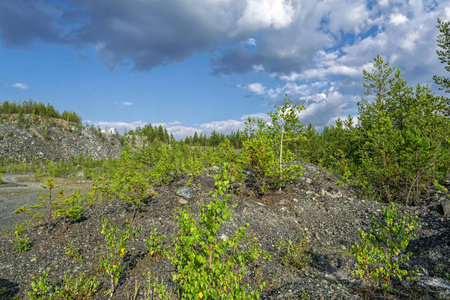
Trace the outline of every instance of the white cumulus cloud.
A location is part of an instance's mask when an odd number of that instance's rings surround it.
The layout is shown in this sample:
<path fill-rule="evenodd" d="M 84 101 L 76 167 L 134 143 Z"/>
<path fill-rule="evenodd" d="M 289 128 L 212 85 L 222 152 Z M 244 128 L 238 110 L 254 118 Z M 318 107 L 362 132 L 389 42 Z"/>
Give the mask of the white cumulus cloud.
<path fill-rule="evenodd" d="M 259 83 L 251 83 L 253 84 L 248 84 L 247 87 L 248 90 L 258 95 L 261 95 L 265 93 L 266 88 L 263 84 Z"/>
<path fill-rule="evenodd" d="M 394 13 L 396 14 L 391 14 L 390 19 L 390 23 L 394 25 L 400 25 L 406 23 L 408 20 L 408 18 L 404 15 L 400 13 Z"/>
<path fill-rule="evenodd" d="M 114 121 L 98 121 L 92 122 L 88 121 L 86 122 L 94 124 L 96 127 L 100 127 L 103 131 L 106 128 L 107 131 L 112 131 L 115 129 L 119 130 L 118 131 L 123 133 L 125 130 L 127 131 L 136 129 L 138 127 L 143 127 L 148 123 L 146 123 L 142 121 L 126 122 Z"/>
<path fill-rule="evenodd" d="M 29 88 L 29 86 L 27 84 L 23 83 L 15 83 L 11 85 L 12 87 L 17 88 L 23 90 L 25 90 Z"/>

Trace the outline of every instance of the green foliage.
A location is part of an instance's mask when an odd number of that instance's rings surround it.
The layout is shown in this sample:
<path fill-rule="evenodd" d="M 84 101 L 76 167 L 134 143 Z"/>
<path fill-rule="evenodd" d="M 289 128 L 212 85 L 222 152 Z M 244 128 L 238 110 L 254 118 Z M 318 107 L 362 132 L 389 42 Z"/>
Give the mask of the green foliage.
<path fill-rule="evenodd" d="M 306 233 L 298 243 L 294 243 L 289 240 L 284 240 L 282 236 L 281 241 L 277 243 L 277 248 L 278 252 L 282 255 L 281 263 L 284 265 L 289 265 L 294 267 L 300 270 L 306 266 L 310 261 L 311 255 L 305 253 L 306 249 L 308 245 L 307 240 L 308 235 Z"/>
<path fill-rule="evenodd" d="M 27 235 L 22 236 L 24 237 L 18 236 L 15 237 L 15 241 L 13 244 L 15 248 L 18 253 L 25 252 L 31 249 L 31 243 L 29 240 Z"/>
<path fill-rule="evenodd" d="M 235 132 L 233 131 L 229 134 L 222 134 L 215 131 L 211 132 L 210 137 L 202 134 L 199 135 L 196 131 L 193 136 L 187 136 L 183 142 L 187 145 L 194 146 L 200 146 L 207 147 L 205 146 L 215 147 L 219 145 L 225 141 L 225 140 L 229 140 L 230 144 L 235 148 L 238 149 L 242 148 L 243 142 L 247 139 L 246 135 L 239 130 Z"/>
<path fill-rule="evenodd" d="M 44 138 L 49 139 L 50 137 L 49 126 L 47 122 L 45 122 L 44 128 L 44 132 L 43 134 Z"/>
<path fill-rule="evenodd" d="M 119 199 L 128 207 L 133 211 L 133 220 L 144 204 L 144 200 L 157 194 L 152 191 L 152 186 L 149 182 L 149 171 L 142 157 L 145 153 L 139 153 L 138 149 L 127 146 L 122 150 L 121 158 L 114 172 L 110 175 L 103 174 L 94 180 L 91 188 L 90 199 L 92 202 L 99 201 L 101 202 L 113 199 Z"/>
<path fill-rule="evenodd" d="M 148 277 L 148 284 L 147 288 L 144 292 L 144 299 L 146 300 L 161 299 L 167 300 L 174 299 L 174 297 L 171 297 L 167 291 L 165 286 L 163 282 L 159 283 L 152 277 L 150 272 L 147 273 Z"/>
<path fill-rule="evenodd" d="M 282 151 L 283 137 L 286 143 L 290 142 L 295 143 L 299 141 L 302 133 L 302 126 L 300 125 L 296 115 L 301 106 L 291 106 L 289 101 L 285 99 L 285 106 L 281 107 L 277 107 L 277 113 L 272 113 L 273 123 L 271 127 L 261 120 L 256 121 L 250 117 L 246 123 L 246 131 L 251 138 L 243 143 L 243 147 L 240 153 L 240 158 L 243 168 L 248 169 L 252 171 L 260 186 L 260 190 L 262 194 L 266 193 L 269 188 L 280 188 L 300 177 L 301 177 L 303 168 L 299 165 L 292 164 L 286 168 L 282 168 L 282 163 L 286 163 L 292 161 L 294 157 L 293 153 L 288 148 Z M 279 156 L 278 163 L 276 156 Z"/>
<path fill-rule="evenodd" d="M 363 280 L 366 286 L 375 290 L 381 286 L 387 290 L 391 287 L 392 278 L 396 277 L 400 280 L 406 276 L 406 279 L 412 281 L 420 279 L 415 277 L 416 271 L 409 272 L 400 268 L 400 264 L 409 259 L 412 253 L 402 253 L 408 245 L 411 239 L 416 237 L 415 231 L 421 226 L 416 225 L 413 217 L 400 216 L 401 212 L 391 203 L 388 209 L 383 207 L 382 212 L 384 220 L 377 219 L 373 216 L 370 217 L 374 223 L 371 226 L 371 231 L 367 233 L 360 229 L 359 231 L 361 242 L 352 246 L 352 254 L 357 261 L 357 269 L 351 272 L 358 278 Z"/>
<path fill-rule="evenodd" d="M 434 96 L 429 88 L 425 86 L 418 85 L 414 94 L 412 88 L 408 87 L 402 78 L 400 71 L 390 67 L 379 56 L 375 58 L 374 68 L 371 73 L 364 71 L 366 94 L 374 97 L 374 102 L 363 101 L 359 104 L 360 118 L 359 134 L 363 141 L 360 150 L 361 163 L 359 171 L 361 178 L 371 183 L 377 197 L 387 201 L 401 200 L 408 203 L 411 198 L 418 196 L 423 188 L 431 185 L 436 178 L 442 179 L 448 170 L 449 148 L 448 142 L 449 130 L 449 120 L 442 115 L 448 107 L 448 103 L 441 97 Z"/>
<path fill-rule="evenodd" d="M 438 18 L 437 22 L 438 24 L 436 27 L 439 29 L 440 33 L 437 39 L 437 44 L 440 49 L 436 50 L 436 52 L 440 60 L 444 65 L 445 70 L 450 73 L 450 22 L 444 22 Z M 433 78 L 434 82 L 442 87 L 439 88 L 447 93 L 450 93 L 450 79 L 447 77 L 434 75 Z M 450 114 L 450 110 L 446 113 Z"/>
<path fill-rule="evenodd" d="M 64 190 L 58 190 L 57 189 L 61 186 L 56 185 L 56 181 L 50 177 L 41 187 L 49 191 L 43 194 L 39 199 L 39 204 L 27 207 L 23 206 L 19 207 L 16 211 L 12 212 L 15 214 L 19 214 L 25 212 L 28 216 L 34 210 L 39 210 L 31 216 L 36 219 L 44 220 L 47 224 L 47 235 L 50 231 L 50 226 L 56 209 L 58 205 L 55 200 L 60 199 L 64 196 Z M 56 197 L 52 194 L 57 190 L 57 191 Z M 44 213 L 39 212 L 43 209 Z"/>
<path fill-rule="evenodd" d="M 79 272 L 77 277 L 73 277 L 72 275 L 65 274 L 63 280 L 61 287 L 55 287 L 55 297 L 58 299 L 62 299 L 79 300 L 88 299 L 96 293 L 98 288 L 99 284 L 95 276 L 87 277 L 83 274 Z"/>
<path fill-rule="evenodd" d="M 163 246 L 163 242 L 166 237 L 165 235 L 159 236 L 156 235 L 156 229 L 155 227 L 149 239 L 146 239 L 146 246 L 151 257 L 157 256 L 159 254 L 164 254 Z"/>
<path fill-rule="evenodd" d="M 311 125 L 305 130 L 309 138 L 304 142 L 305 148 L 300 151 L 300 158 L 326 167 L 342 179 L 341 184 L 349 184 L 359 188 L 361 197 L 387 202 L 401 202 L 406 204 L 419 201 L 421 194 L 431 189 L 435 181 L 444 182 L 449 171 L 450 149 L 450 121 L 448 114 L 450 107 L 449 99 L 435 95 L 427 86 L 418 85 L 415 89 L 408 85 L 397 68 L 392 67 L 379 56 L 374 59 L 373 69 L 369 71 L 364 70 L 365 97 L 358 104 L 359 118 L 356 126 L 351 115 L 345 120 L 337 119 L 334 126 L 326 127 L 319 136 Z"/>
<path fill-rule="evenodd" d="M 272 139 L 278 139 L 275 137 L 279 136 L 279 168 L 280 176 L 282 176 L 283 148 L 283 142 L 287 143 L 290 142 L 298 142 L 303 139 L 302 132 L 303 126 L 300 121 L 298 115 L 300 111 L 305 109 L 303 105 L 292 105 L 290 100 L 288 100 L 287 95 L 285 95 L 284 104 L 282 107 L 274 106 L 276 108 L 276 112 L 270 112 L 268 114 L 271 118 L 272 128 L 271 126 Z"/>
<path fill-rule="evenodd" d="M 48 300 L 55 299 L 55 296 L 52 291 L 53 290 L 51 284 L 49 284 L 48 279 L 48 275 L 49 274 L 44 271 L 43 272 L 43 276 L 40 276 L 37 280 L 35 276 L 32 276 L 32 280 L 31 285 L 32 291 L 27 293 L 28 296 L 30 300 Z"/>
<path fill-rule="evenodd" d="M 1 289 L 0 287 L 0 296 L 4 296 L 4 295 L 8 294 L 8 289 L 6 287 L 2 287 Z"/>
<path fill-rule="evenodd" d="M 123 259 L 127 252 L 128 243 L 127 241 L 130 237 L 134 241 L 136 238 L 136 234 L 141 230 L 138 228 L 130 229 L 130 226 L 127 222 L 125 230 L 119 233 L 117 231 L 117 227 L 109 223 L 107 219 L 104 219 L 100 231 L 104 236 L 107 246 L 107 253 L 101 255 L 100 265 L 110 277 L 110 282 L 111 288 L 104 294 L 109 294 L 109 298 L 111 299 L 115 291 L 121 274 L 124 268 Z"/>
<path fill-rule="evenodd" d="M 240 250 L 238 246 L 247 236 L 246 232 L 247 224 L 236 231 L 235 235 L 227 240 L 218 241 L 217 233 L 221 227 L 221 223 L 232 218 L 227 203 L 233 195 L 227 194 L 223 200 L 217 198 L 229 190 L 229 179 L 223 171 L 222 176 L 216 183 L 217 190 L 211 192 L 216 198 L 207 205 L 203 204 L 197 220 L 190 212 L 188 208 L 178 209 L 177 218 L 180 228 L 178 234 L 174 239 L 175 250 L 169 257 L 172 263 L 177 266 L 178 273 L 173 276 L 173 280 L 179 283 L 182 291 L 181 299 L 217 298 L 224 299 L 254 299 L 259 297 L 259 292 L 250 290 L 249 285 L 241 283 L 245 275 L 248 265 L 257 261 L 261 258 L 270 259 L 270 255 L 261 250 L 258 244 L 253 241 L 247 246 L 246 250 Z M 258 288 L 262 290 L 266 283 L 261 283 Z"/>
<path fill-rule="evenodd" d="M 99 284 L 94 276 L 87 277 L 83 274 L 79 273 L 78 277 L 74 277 L 70 275 L 65 274 L 63 281 L 61 286 L 52 286 L 48 280 L 48 274 L 44 270 L 41 276 L 37 279 L 33 275 L 31 285 L 32 291 L 28 292 L 27 294 L 30 300 L 39 300 L 64 299 L 77 300 L 88 299 L 96 293 Z"/>
<path fill-rule="evenodd" d="M 23 114 L 30 114 L 34 116 L 39 116 L 47 118 L 54 118 L 61 119 L 78 124 L 82 123 L 80 116 L 74 112 L 64 111 L 62 114 L 51 105 L 50 104 L 44 105 L 46 104 L 40 102 L 38 103 L 30 99 L 30 100 L 17 103 L 16 101 L 11 102 L 5 101 L 0 104 L 0 114 L 19 114 L 17 121 L 22 123 Z"/>
<path fill-rule="evenodd" d="M 76 261 L 76 260 L 80 260 L 82 259 L 82 255 L 75 249 L 71 241 L 70 242 L 69 240 L 68 245 L 66 252 L 66 255 L 67 257 Z"/>
<path fill-rule="evenodd" d="M 132 219 L 134 219 L 138 210 L 145 204 L 142 201 L 152 196 L 156 196 L 156 193 L 151 191 L 152 187 L 149 183 L 148 178 L 148 174 L 145 170 L 145 166 L 138 160 L 133 158 L 133 154 L 131 148 L 130 150 L 122 152 L 122 156 L 120 161 L 119 168 L 114 177 L 114 190 L 120 200 L 131 207 L 133 211 L 133 215 Z"/>
<path fill-rule="evenodd" d="M 23 234 L 25 228 L 30 228 L 28 227 L 32 226 L 32 222 L 30 220 L 26 220 L 24 223 L 16 225 L 14 230 L 14 234 L 15 236 L 19 236 Z"/>
<path fill-rule="evenodd" d="M 67 226 L 71 223 L 81 218 L 81 214 L 84 210 L 82 203 L 82 199 L 80 190 L 76 191 L 70 197 L 63 200 L 63 202 L 55 203 L 55 210 L 53 213 L 55 218 L 59 217 L 63 218 L 64 223 L 68 225 Z"/>
<path fill-rule="evenodd" d="M 24 230 L 25 228 L 30 226 L 31 222 L 28 220 L 23 223 L 15 226 L 14 232 L 15 240 L 13 243 L 13 245 L 18 253 L 25 252 L 31 249 L 32 244 L 29 240 L 27 235 L 22 235 L 24 234 Z"/>

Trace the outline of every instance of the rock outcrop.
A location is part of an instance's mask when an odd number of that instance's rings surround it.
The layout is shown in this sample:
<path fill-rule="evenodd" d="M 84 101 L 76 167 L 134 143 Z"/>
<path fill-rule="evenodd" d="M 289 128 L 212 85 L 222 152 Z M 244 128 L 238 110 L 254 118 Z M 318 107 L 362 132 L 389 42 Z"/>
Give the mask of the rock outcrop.
<path fill-rule="evenodd" d="M 95 160 L 114 158 L 119 158 L 121 149 L 120 142 L 120 136 L 112 133 L 100 132 L 92 127 L 84 127 L 73 125 L 61 120 L 56 120 L 46 124 L 39 122 L 28 127 L 18 126 L 16 121 L 3 121 L 0 125 L 0 155 L 4 160 L 9 159 L 24 161 L 25 159 L 34 157 L 40 160 L 51 160 L 56 162 L 60 160 L 67 161 L 71 155 L 76 157 L 81 153 L 85 158 L 90 156 Z"/>

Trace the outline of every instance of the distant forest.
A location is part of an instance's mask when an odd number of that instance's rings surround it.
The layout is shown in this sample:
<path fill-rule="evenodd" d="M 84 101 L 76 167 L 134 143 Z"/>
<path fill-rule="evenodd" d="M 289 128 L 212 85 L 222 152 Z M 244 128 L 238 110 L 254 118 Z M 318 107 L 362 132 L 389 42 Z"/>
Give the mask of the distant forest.
<path fill-rule="evenodd" d="M 44 103 L 34 101 L 30 99 L 31 100 L 21 102 L 11 101 L 5 101 L 0 104 L 0 114 L 19 114 L 19 116 L 25 114 L 29 114 L 42 117 L 62 119 L 71 122 L 76 123 L 80 125 L 82 124 L 82 119 L 77 113 L 65 110 L 62 114 L 57 110 L 50 104 L 45 105 Z"/>
<path fill-rule="evenodd" d="M 218 133 L 215 129 L 209 136 L 205 134 L 195 132 L 193 136 L 187 136 L 184 140 L 180 140 L 190 146 L 212 146 L 214 147 L 219 145 L 228 139 L 231 145 L 235 148 L 242 148 L 243 142 L 248 138 L 245 134 L 239 130 L 236 132 L 233 131 L 229 134 Z M 167 129 L 162 127 L 161 125 L 157 126 L 153 126 L 149 124 L 143 127 L 139 127 L 133 130 L 128 131 L 126 134 L 130 135 L 134 135 L 145 136 L 149 142 L 153 142 L 157 138 L 162 142 L 169 143 L 175 140 L 172 134 L 169 135 Z"/>

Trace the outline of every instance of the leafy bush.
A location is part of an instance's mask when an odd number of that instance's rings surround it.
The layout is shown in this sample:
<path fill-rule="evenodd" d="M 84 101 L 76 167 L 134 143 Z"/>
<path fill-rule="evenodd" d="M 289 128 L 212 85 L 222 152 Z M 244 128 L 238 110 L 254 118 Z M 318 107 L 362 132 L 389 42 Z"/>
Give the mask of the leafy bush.
<path fill-rule="evenodd" d="M 131 236 L 132 240 L 136 240 L 136 235 L 140 230 L 140 228 L 131 229 L 129 224 L 126 224 L 126 229 L 118 234 L 117 233 L 117 227 L 104 218 L 102 227 L 100 231 L 104 236 L 107 246 L 107 254 L 102 254 L 101 258 L 100 265 L 103 268 L 110 278 L 110 282 L 111 288 L 104 293 L 109 294 L 111 299 L 115 291 L 121 274 L 124 268 L 123 258 L 126 254 L 128 243 L 127 241 Z"/>
<path fill-rule="evenodd" d="M 421 226 L 416 225 L 413 217 L 400 216 L 400 211 L 396 209 L 392 202 L 388 209 L 383 207 L 382 212 L 384 220 L 376 219 L 372 214 L 371 218 L 374 223 L 371 226 L 371 231 L 367 233 L 360 229 L 359 231 L 361 242 L 352 246 L 352 255 L 357 259 L 357 268 L 353 273 L 358 278 L 363 280 L 366 286 L 374 290 L 378 289 L 380 286 L 389 291 L 393 277 L 398 278 L 400 281 L 405 275 L 407 280 L 413 281 L 420 279 L 415 276 L 417 270 L 409 272 L 400 268 L 400 264 L 409 259 L 412 253 L 402 253 L 408 245 L 411 239 L 416 237 L 415 231 Z"/>
<path fill-rule="evenodd" d="M 280 242 L 277 243 L 277 248 L 278 252 L 282 254 L 281 264 L 285 265 L 289 265 L 293 266 L 299 270 L 306 266 L 310 261 L 311 255 L 305 253 L 307 245 L 307 239 L 308 235 L 306 233 L 298 243 L 294 243 L 289 240 L 285 240 L 282 238 Z"/>
<path fill-rule="evenodd" d="M 15 237 L 15 241 L 13 244 L 13 245 L 18 253 L 23 252 L 25 252 L 31 249 L 31 243 L 29 240 L 27 235 L 22 236 L 24 237 L 18 236 Z"/>
<path fill-rule="evenodd" d="M 217 190 L 211 192 L 216 198 L 207 205 L 203 204 L 198 219 L 190 214 L 189 208 L 179 209 L 176 215 L 180 229 L 174 240 L 175 250 L 168 256 L 172 263 L 177 266 L 178 273 L 173 275 L 173 279 L 180 285 L 182 292 L 181 299 L 218 298 L 223 299 L 254 299 L 259 298 L 259 291 L 250 291 L 249 285 L 242 284 L 248 265 L 257 261 L 262 257 L 270 261 L 271 256 L 261 250 L 258 244 L 254 242 L 249 244 L 246 250 L 240 250 L 238 246 L 247 236 L 246 232 L 247 224 L 236 231 L 235 235 L 227 240 L 219 241 L 217 234 L 221 227 L 221 223 L 232 218 L 227 203 L 233 195 L 227 194 L 223 200 L 218 198 L 229 190 L 229 178 L 224 177 L 216 182 Z M 260 292 L 265 285 L 265 281 L 258 286 Z"/>
<path fill-rule="evenodd" d="M 297 144 L 305 139 L 303 126 L 298 117 L 299 112 L 304 109 L 303 105 L 292 105 L 290 100 L 288 100 L 286 95 L 283 107 L 274 106 L 277 111 L 268 113 L 271 118 L 271 123 L 268 124 L 261 120 L 256 120 L 249 117 L 246 123 L 246 128 L 245 132 L 249 135 L 249 139 L 243 143 L 243 147 L 240 153 L 241 161 L 244 168 L 249 169 L 254 173 L 256 178 L 260 183 L 260 189 L 263 194 L 270 188 L 282 188 L 287 184 L 302 176 L 302 165 L 291 164 L 284 168 L 282 164 L 292 162 L 295 158 L 292 149 L 297 149 Z"/>
<path fill-rule="evenodd" d="M 63 200 L 63 202 L 55 203 L 55 210 L 53 214 L 55 218 L 61 217 L 66 225 L 68 227 L 70 223 L 80 219 L 81 215 L 85 208 L 82 205 L 82 199 L 81 194 L 79 189 L 78 191 L 73 193 L 70 197 Z"/>
<path fill-rule="evenodd" d="M 96 293 L 98 288 L 99 284 L 95 276 L 86 277 L 83 273 L 78 273 L 78 277 L 74 277 L 71 275 L 65 274 L 63 279 L 62 286 L 55 288 L 55 297 L 60 299 L 64 299 L 79 300 L 88 299 Z"/>
<path fill-rule="evenodd" d="M 30 300 L 39 300 L 62 299 L 80 300 L 84 299 L 88 299 L 97 292 L 99 284 L 95 276 L 86 277 L 80 272 L 77 277 L 65 274 L 62 284 L 62 286 L 52 286 L 48 280 L 48 274 L 44 271 L 38 279 L 32 275 L 32 280 L 31 285 L 32 291 L 27 293 Z"/>

